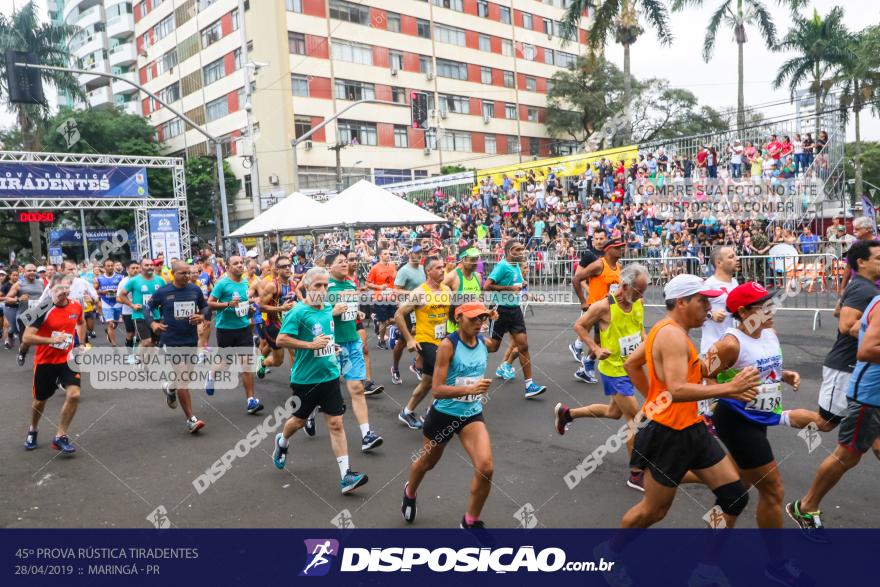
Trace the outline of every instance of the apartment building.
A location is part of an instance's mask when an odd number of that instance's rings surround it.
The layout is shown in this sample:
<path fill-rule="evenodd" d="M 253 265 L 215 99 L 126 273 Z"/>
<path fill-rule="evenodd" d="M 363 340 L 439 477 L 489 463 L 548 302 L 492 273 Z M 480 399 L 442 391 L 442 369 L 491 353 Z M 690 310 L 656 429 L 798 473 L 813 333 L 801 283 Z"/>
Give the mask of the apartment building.
<path fill-rule="evenodd" d="M 234 226 L 253 216 L 250 155 L 252 147 L 259 160 L 259 194 L 287 194 L 294 184 L 290 142 L 360 99 L 382 101 L 355 106 L 298 146 L 299 189 L 334 189 L 340 172 L 344 182 L 365 176 L 381 184 L 439 173 L 442 166 L 486 167 L 564 153 L 568 147 L 551 140 L 545 130 L 546 98 L 554 73 L 572 63 L 586 48 L 586 21 L 572 40 L 561 39 L 560 23 L 570 0 L 248 0 L 241 16 L 239 0 L 135 0 L 134 13 L 139 78 L 149 89 L 174 104 L 224 142 L 224 152 L 244 187 L 235 197 Z M 142 112 L 151 119 L 169 153 L 208 154 L 209 146 L 202 135 L 190 129 L 166 109 L 142 95 Z M 414 91 L 428 94 L 429 130 L 412 129 L 409 105 Z M 255 143 L 250 146 L 246 105 L 251 107 Z M 245 90 L 246 79 L 253 79 L 250 94 Z M 247 58 L 241 58 L 245 38 Z"/>

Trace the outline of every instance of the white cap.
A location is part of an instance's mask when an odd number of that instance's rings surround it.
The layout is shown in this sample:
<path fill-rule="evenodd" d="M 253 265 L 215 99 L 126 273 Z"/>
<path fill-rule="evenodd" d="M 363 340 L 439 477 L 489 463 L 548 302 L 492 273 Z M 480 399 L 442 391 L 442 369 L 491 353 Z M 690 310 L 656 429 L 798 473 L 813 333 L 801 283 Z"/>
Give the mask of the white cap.
<path fill-rule="evenodd" d="M 682 274 L 676 276 L 667 283 L 664 287 L 664 292 L 665 300 L 672 300 L 687 297 L 696 294 L 701 294 L 707 297 L 717 297 L 725 293 L 720 290 L 712 289 L 706 286 L 703 279 L 691 274 Z"/>
<path fill-rule="evenodd" d="M 45 272 L 46 270 L 47 269 L 43 266 L 39 266 L 38 268 L 37 266 L 37 272 Z"/>

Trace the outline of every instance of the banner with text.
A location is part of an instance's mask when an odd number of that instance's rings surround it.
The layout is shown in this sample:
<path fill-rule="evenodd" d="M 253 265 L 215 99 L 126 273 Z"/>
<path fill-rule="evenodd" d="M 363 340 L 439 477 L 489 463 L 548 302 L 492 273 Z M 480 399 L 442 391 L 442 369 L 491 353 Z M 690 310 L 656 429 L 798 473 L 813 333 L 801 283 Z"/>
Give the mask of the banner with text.
<path fill-rule="evenodd" d="M 148 219 L 151 249 L 151 255 L 154 260 L 160 254 L 164 255 L 166 265 L 170 266 L 171 259 L 181 257 L 181 249 L 178 210 L 148 210 Z"/>
<path fill-rule="evenodd" d="M 146 169 L 142 167 L 121 167 L 103 166 L 99 167 L 67 166 L 51 164 L 33 164 L 5 163 L 0 165 L 0 198 L 24 198 L 47 197 L 70 198 L 139 198 L 149 196 Z"/>

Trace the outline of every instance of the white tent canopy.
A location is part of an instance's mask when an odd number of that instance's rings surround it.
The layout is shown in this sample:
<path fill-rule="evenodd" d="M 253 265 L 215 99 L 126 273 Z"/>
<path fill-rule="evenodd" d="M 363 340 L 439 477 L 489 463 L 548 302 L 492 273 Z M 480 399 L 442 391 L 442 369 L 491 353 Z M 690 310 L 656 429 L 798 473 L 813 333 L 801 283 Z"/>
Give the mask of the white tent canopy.
<path fill-rule="evenodd" d="M 316 222 L 324 223 L 325 206 L 311 198 L 300 193 L 294 192 L 255 218 L 231 233 L 231 237 L 260 236 L 266 234 L 298 232 L 307 232 L 311 229 L 319 226 Z"/>

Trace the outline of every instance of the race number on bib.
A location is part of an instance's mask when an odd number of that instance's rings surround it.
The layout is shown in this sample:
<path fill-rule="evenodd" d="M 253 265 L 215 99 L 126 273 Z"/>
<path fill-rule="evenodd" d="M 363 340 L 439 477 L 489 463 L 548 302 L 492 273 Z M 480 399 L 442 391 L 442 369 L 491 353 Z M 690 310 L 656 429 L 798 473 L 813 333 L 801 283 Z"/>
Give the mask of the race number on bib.
<path fill-rule="evenodd" d="M 609 293 L 612 295 L 616 295 L 619 289 L 619 283 L 615 283 L 610 285 L 609 289 Z"/>
<path fill-rule="evenodd" d="M 782 401 L 781 386 L 779 383 L 771 383 L 758 386 L 758 393 L 755 399 L 745 405 L 745 409 L 754 411 L 771 413 L 781 410 Z"/>
<path fill-rule="evenodd" d="M 64 341 L 50 345 L 53 348 L 60 350 L 66 350 L 70 347 L 73 342 L 73 337 L 71 334 L 59 331 L 53 331 L 51 335 L 53 338 L 59 336 L 64 336 Z"/>
<path fill-rule="evenodd" d="M 313 356 L 316 358 L 322 358 L 332 356 L 335 352 L 335 344 L 331 341 L 327 346 L 313 351 Z"/>
<path fill-rule="evenodd" d="M 39 300 L 28 300 L 28 309 L 34 308 L 35 307 L 39 304 Z"/>
<path fill-rule="evenodd" d="M 703 416 L 710 415 L 712 412 L 711 408 L 712 400 L 708 399 L 698 400 L 697 404 L 698 410 L 698 415 Z"/>
<path fill-rule="evenodd" d="M 152 297 L 152 294 L 143 294 L 142 299 L 142 305 L 144 309 L 148 309 L 150 301 Z"/>
<path fill-rule="evenodd" d="M 445 322 L 444 323 L 438 324 L 434 326 L 434 338 L 437 340 L 442 340 L 446 336 L 447 332 L 447 326 Z"/>
<path fill-rule="evenodd" d="M 187 319 L 195 313 L 195 301 L 183 301 L 181 302 L 173 302 L 174 319 L 181 320 Z"/>
<path fill-rule="evenodd" d="M 618 338 L 618 341 L 621 357 L 626 358 L 636 350 L 641 343 L 641 333 Z"/>
<path fill-rule="evenodd" d="M 480 378 L 474 377 L 456 377 L 455 382 L 455 386 L 468 387 L 477 383 Z M 478 401 L 479 397 L 479 394 L 470 394 L 452 398 L 452 401 L 465 402 L 471 402 Z"/>
<path fill-rule="evenodd" d="M 341 318 L 342 321 L 351 321 L 356 320 L 358 312 L 358 304 L 355 302 L 347 302 L 347 309 L 342 313 Z"/>
<path fill-rule="evenodd" d="M 244 301 L 238 303 L 235 307 L 235 313 L 237 317 L 244 317 L 248 316 L 249 306 L 248 302 Z"/>

